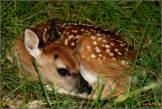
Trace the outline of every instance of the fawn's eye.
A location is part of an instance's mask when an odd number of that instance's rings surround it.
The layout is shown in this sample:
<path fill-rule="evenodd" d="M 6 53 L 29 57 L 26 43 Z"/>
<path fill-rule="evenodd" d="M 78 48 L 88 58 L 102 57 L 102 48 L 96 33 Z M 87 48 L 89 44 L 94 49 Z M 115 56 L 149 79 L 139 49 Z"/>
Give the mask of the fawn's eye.
<path fill-rule="evenodd" d="M 57 70 L 59 75 L 61 76 L 65 76 L 68 72 L 68 70 L 61 68 Z"/>

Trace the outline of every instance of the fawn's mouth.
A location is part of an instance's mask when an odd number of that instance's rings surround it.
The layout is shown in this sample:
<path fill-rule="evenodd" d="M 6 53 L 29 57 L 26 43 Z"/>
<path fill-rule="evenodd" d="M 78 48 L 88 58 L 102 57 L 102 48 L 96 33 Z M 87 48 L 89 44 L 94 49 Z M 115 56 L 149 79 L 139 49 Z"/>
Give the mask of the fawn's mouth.
<path fill-rule="evenodd" d="M 77 93 L 72 91 L 71 92 L 70 94 L 69 91 L 65 89 L 61 88 L 60 88 L 56 86 L 57 88 L 57 92 L 61 94 L 65 94 L 76 95 L 80 97 L 88 97 L 87 93 L 85 92 L 81 93 Z M 51 85 L 46 85 L 46 88 L 51 87 Z M 52 88 L 51 89 L 52 91 Z M 48 90 L 48 89 L 47 88 L 47 90 Z"/>
<path fill-rule="evenodd" d="M 83 97 L 87 97 L 88 96 L 87 93 L 83 92 L 85 93 L 77 93 L 78 96 Z"/>

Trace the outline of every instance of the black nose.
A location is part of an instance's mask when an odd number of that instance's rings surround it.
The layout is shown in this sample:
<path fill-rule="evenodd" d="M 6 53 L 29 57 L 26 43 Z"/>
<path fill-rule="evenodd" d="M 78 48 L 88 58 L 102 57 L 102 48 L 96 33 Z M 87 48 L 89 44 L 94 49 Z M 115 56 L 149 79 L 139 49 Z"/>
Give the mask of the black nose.
<path fill-rule="evenodd" d="M 79 79 L 80 79 L 79 84 L 76 84 L 78 88 L 77 92 L 80 93 L 85 93 L 85 91 L 88 95 L 92 92 L 92 88 L 86 80 L 81 76 L 80 72 L 78 73 Z"/>
<path fill-rule="evenodd" d="M 78 88 L 80 88 L 76 91 L 79 93 L 87 93 L 88 95 L 91 94 L 92 90 L 92 88 L 87 82 L 87 84 L 83 86 L 79 86 Z"/>
<path fill-rule="evenodd" d="M 88 84 L 87 88 L 86 86 L 85 89 L 88 94 L 89 95 L 92 91 L 92 87 Z"/>

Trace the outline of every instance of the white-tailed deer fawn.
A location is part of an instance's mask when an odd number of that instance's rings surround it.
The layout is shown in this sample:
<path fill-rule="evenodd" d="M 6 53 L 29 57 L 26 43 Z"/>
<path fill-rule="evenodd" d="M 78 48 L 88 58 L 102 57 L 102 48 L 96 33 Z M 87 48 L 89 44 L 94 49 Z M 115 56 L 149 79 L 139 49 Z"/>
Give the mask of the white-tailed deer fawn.
<path fill-rule="evenodd" d="M 32 60 L 32 57 L 34 57 L 37 63 L 41 75 L 43 79 L 44 84 L 48 85 L 53 84 L 54 84 L 59 88 L 61 88 L 57 90 L 62 90 L 60 89 L 71 91 L 71 93 L 77 93 L 78 96 L 85 97 L 91 93 L 92 88 L 88 83 L 81 75 L 79 67 L 79 62 L 77 58 L 73 55 L 73 50 L 71 49 L 67 46 L 62 44 L 54 43 L 55 41 L 59 40 L 60 35 L 58 33 L 56 29 L 56 25 L 54 21 L 50 27 L 52 28 L 50 32 L 50 36 L 47 43 L 45 44 L 43 43 L 38 31 L 32 30 L 28 28 L 26 28 L 24 34 L 19 37 L 16 41 L 16 44 L 12 50 L 12 52 L 16 57 L 19 61 L 18 62 L 20 63 L 21 67 L 20 67 L 22 72 L 27 78 L 28 79 L 34 82 L 39 82 L 39 79 L 38 74 Z"/>
<path fill-rule="evenodd" d="M 91 97 L 96 98 L 97 96 L 95 92 L 97 86 L 94 86 L 98 79 L 98 72 L 99 74 L 99 80 L 101 84 L 103 77 L 105 80 L 100 98 L 104 98 L 107 94 L 111 94 L 106 97 L 112 97 L 120 95 L 127 91 L 131 76 L 124 71 L 131 73 L 131 69 L 126 69 L 126 63 L 125 58 L 133 59 L 135 58 L 135 54 L 132 47 L 128 46 L 127 42 L 118 35 L 112 33 L 106 29 L 101 29 L 97 26 L 86 24 L 76 23 L 61 21 L 56 21 L 56 26 L 54 20 L 45 22 L 39 25 L 31 30 L 26 28 L 24 35 L 24 42 L 25 48 L 23 47 L 22 36 L 17 40 L 17 46 L 22 56 L 21 58 L 31 65 L 25 68 L 32 71 L 31 76 L 33 79 L 37 78 L 37 74 L 31 60 L 31 56 L 35 57 L 39 66 L 39 67 L 42 72 L 42 76 L 45 81 L 51 82 L 55 84 L 60 84 L 59 86 L 63 85 L 64 89 L 69 89 L 73 88 L 77 89 L 76 87 L 80 84 L 88 93 L 91 92 L 91 88 L 88 83 L 93 86 L 94 90 Z M 61 76 L 57 75 L 64 69 L 67 73 L 68 71 L 67 76 Z M 79 75 L 79 71 L 84 78 L 84 79 Z M 58 70 L 61 69 L 61 71 Z"/>

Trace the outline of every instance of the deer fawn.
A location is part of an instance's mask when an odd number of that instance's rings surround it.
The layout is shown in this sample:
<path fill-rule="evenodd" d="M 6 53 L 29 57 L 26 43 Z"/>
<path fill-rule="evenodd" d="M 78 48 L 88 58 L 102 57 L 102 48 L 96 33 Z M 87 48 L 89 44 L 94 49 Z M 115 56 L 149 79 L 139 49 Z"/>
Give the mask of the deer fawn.
<path fill-rule="evenodd" d="M 48 85 L 53 84 L 55 84 L 59 89 L 57 90 L 61 90 L 61 89 L 65 90 L 72 91 L 71 93 L 77 93 L 78 96 L 85 97 L 89 94 L 91 93 L 92 88 L 88 83 L 81 75 L 79 67 L 79 60 L 74 56 L 73 51 L 72 49 L 65 45 L 57 43 L 52 43 L 54 42 L 58 40 L 59 40 L 60 36 L 57 32 L 56 25 L 54 21 L 50 26 L 51 28 L 50 32 L 50 36 L 47 43 L 42 42 L 42 39 L 39 31 L 34 30 L 27 28 L 25 30 L 24 34 L 19 37 L 16 41 L 16 46 L 12 49 L 13 53 L 17 58 L 21 64 L 21 69 L 20 69 L 27 78 L 28 79 L 34 82 L 39 82 L 39 80 L 37 72 L 32 60 L 32 57 L 34 57 L 37 63 L 41 75 L 43 79 L 44 84 Z"/>
<path fill-rule="evenodd" d="M 56 21 L 52 20 L 52 21 L 45 22 L 40 24 L 36 27 L 32 29 L 27 28 L 24 33 L 24 43 L 23 40 L 23 35 L 20 36 L 16 43 L 19 53 L 16 54 L 21 57 L 22 65 L 31 73 L 25 72 L 26 75 L 29 75 L 28 78 L 34 81 L 38 81 L 38 77 L 35 69 L 31 59 L 33 56 L 36 60 L 42 75 L 46 84 L 52 83 L 58 85 L 59 87 L 63 86 L 64 93 L 68 93 L 65 91 L 72 89 L 72 88 L 79 93 L 79 96 L 86 97 L 82 89 L 78 89 L 78 86 L 83 88 L 89 95 L 91 92 L 91 88 L 89 85 L 93 86 L 94 90 L 91 95 L 92 99 L 97 97 L 96 93 L 99 86 L 94 85 L 96 84 L 99 78 L 99 84 L 101 84 L 104 77 L 105 79 L 100 97 L 103 98 L 107 96 L 107 98 L 121 95 L 127 91 L 131 76 L 131 70 L 126 68 L 126 64 L 125 57 L 131 59 L 135 59 L 135 55 L 133 47 L 128 46 L 127 42 L 118 35 L 112 33 L 106 29 L 101 29 L 97 26 L 86 24 L 76 23 L 61 21 Z M 126 71 L 130 73 L 130 74 L 124 72 Z"/>

